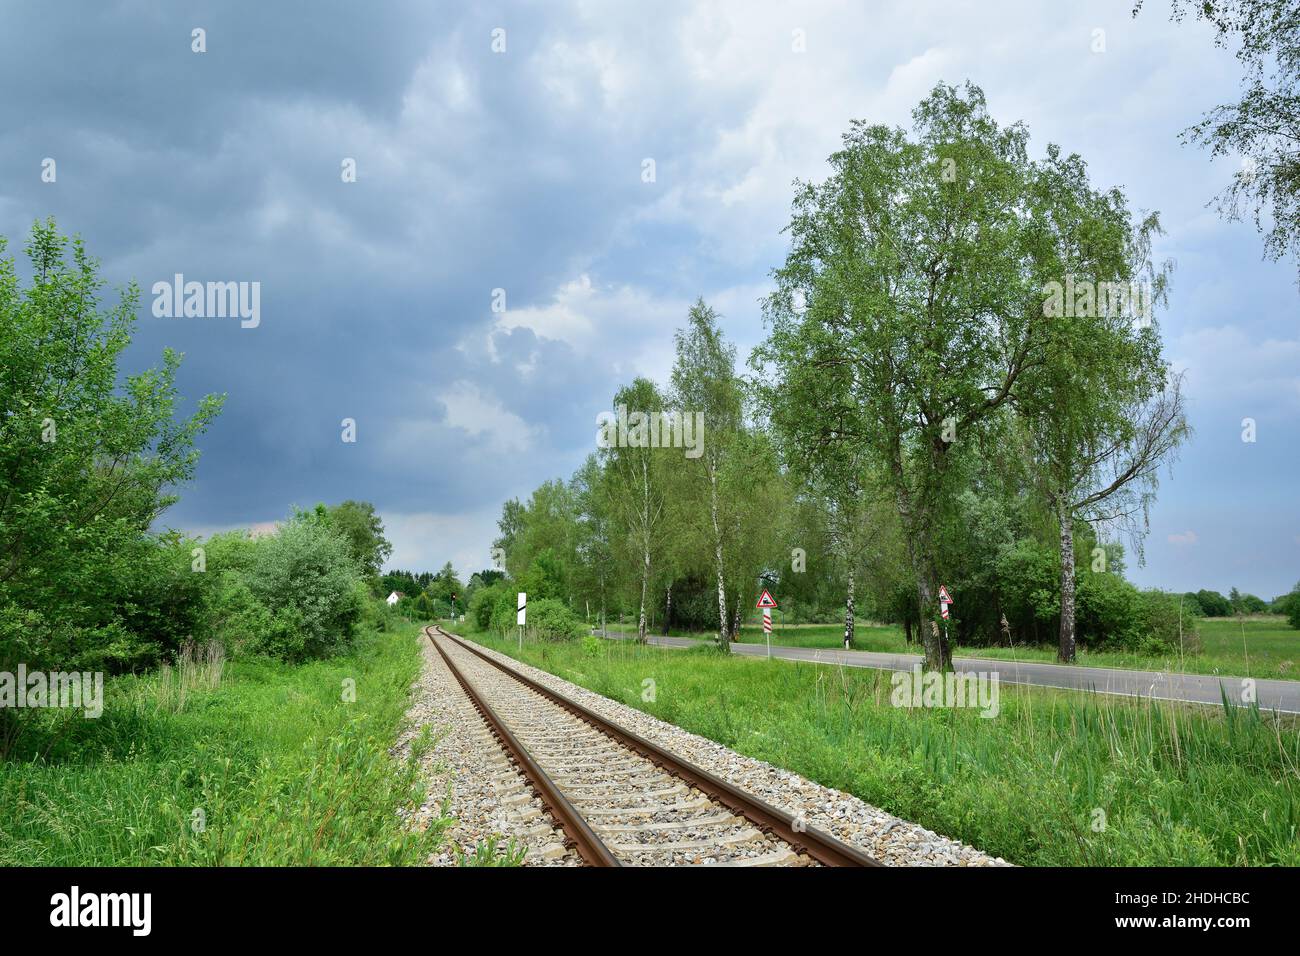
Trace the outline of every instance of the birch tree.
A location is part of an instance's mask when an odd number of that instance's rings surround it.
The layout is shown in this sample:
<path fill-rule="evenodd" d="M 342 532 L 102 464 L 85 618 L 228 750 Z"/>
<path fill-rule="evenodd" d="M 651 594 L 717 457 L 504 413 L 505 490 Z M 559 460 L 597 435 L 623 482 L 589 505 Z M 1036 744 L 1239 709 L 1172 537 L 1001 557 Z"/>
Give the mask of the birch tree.
<path fill-rule="evenodd" d="M 1161 232 L 1158 217 L 1150 213 L 1135 223 L 1120 190 L 1096 191 L 1089 186 L 1083 160 L 1051 149 L 1033 186 L 1039 196 L 1045 239 L 1040 251 L 1048 272 L 1056 274 L 1044 288 L 1042 346 L 1038 362 L 1027 371 L 1013 402 L 1031 438 L 1030 462 L 1059 526 L 1060 588 L 1058 659 L 1068 662 L 1075 658 L 1075 523 L 1082 520 L 1122 526 L 1139 538 L 1137 519 L 1154 495 L 1158 470 L 1187 435 L 1180 378 L 1168 378 L 1154 310 L 1166 301 L 1171 265 L 1152 261 L 1152 240 Z"/>
<path fill-rule="evenodd" d="M 772 334 L 755 354 L 756 363 L 775 369 L 785 430 L 808 457 L 837 453 L 846 445 L 867 455 L 885 479 L 902 523 L 919 606 L 929 625 L 921 627 L 928 668 L 949 668 L 950 650 L 938 627 L 936 597 L 943 558 L 938 532 L 942 515 L 954 499 L 953 462 L 967 443 L 1009 400 L 1023 371 L 1033 362 L 1042 323 L 1037 218 L 1028 186 L 1036 172 L 1027 155 L 1028 133 L 1020 123 L 1003 129 L 989 116 L 981 90 L 969 84 L 960 90 L 941 84 L 913 112 L 913 132 L 855 121 L 830 161 L 832 175 L 822 184 L 798 184 L 789 231 L 793 245 L 784 266 L 774 272 L 777 288 L 764 305 Z"/>
<path fill-rule="evenodd" d="M 707 504 L 707 526 L 712 548 L 716 579 L 719 619 L 717 642 L 720 649 L 729 651 L 729 634 L 724 543 L 726 521 L 722 505 L 725 477 L 742 419 L 742 392 L 735 370 L 735 348 L 725 341 L 717 323 L 717 313 L 700 298 L 690 310 L 687 326 L 675 333 L 676 359 L 671 378 L 673 406 L 682 415 L 702 414 L 705 429 L 702 452 L 698 458 L 686 461 L 686 470 L 705 486 L 704 499 Z"/>
<path fill-rule="evenodd" d="M 601 633 L 606 634 L 606 614 L 607 598 L 613 565 L 612 521 L 609 515 L 609 481 L 596 455 L 589 455 L 571 482 L 577 513 L 576 546 L 577 572 L 582 589 L 589 594 L 594 590 L 598 596 Z"/>
<path fill-rule="evenodd" d="M 631 385 L 621 388 L 616 395 L 614 406 L 627 425 L 625 434 L 621 424 L 610 430 L 617 433 L 616 441 L 603 451 L 610 483 L 610 498 L 626 541 L 635 555 L 640 575 L 638 642 L 645 643 L 647 631 L 647 613 L 654 559 L 659 551 L 665 523 L 665 499 L 663 475 L 666 456 L 683 453 L 673 448 L 651 447 L 659 444 L 660 430 L 658 424 L 664 411 L 662 398 L 654 382 L 638 377 Z"/>

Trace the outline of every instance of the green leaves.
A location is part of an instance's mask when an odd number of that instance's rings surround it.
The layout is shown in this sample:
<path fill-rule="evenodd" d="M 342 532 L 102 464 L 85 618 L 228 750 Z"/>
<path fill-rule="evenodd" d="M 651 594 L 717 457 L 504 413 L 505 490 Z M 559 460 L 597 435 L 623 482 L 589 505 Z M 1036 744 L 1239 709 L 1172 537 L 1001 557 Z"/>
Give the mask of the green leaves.
<path fill-rule="evenodd" d="M 22 650 L 28 660 L 61 665 L 118 655 L 118 666 L 135 666 L 150 659 L 148 648 L 124 648 L 119 629 L 131 612 L 126 587 L 149 574 L 152 555 L 140 545 L 155 518 L 176 499 L 171 490 L 193 476 L 197 455 L 192 442 L 219 413 L 222 398 L 208 395 L 189 420 L 175 420 L 177 353 L 165 351 L 161 366 L 121 377 L 118 360 L 131 339 L 139 290 L 129 285 L 112 307 L 101 306 L 98 265 L 78 238 L 66 239 L 51 220 L 35 224 L 26 248 L 32 267 L 32 281 L 21 289 L 11 257 L 0 259 L 0 602 L 32 610 L 40 622 Z M 0 643 L 0 661 L 20 651 L 11 643 Z"/>

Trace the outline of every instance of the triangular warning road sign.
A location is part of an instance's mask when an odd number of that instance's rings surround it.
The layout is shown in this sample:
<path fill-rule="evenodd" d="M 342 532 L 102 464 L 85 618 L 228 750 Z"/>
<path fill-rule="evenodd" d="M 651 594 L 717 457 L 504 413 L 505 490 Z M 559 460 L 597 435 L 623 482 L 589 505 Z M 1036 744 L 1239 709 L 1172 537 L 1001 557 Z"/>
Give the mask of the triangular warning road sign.
<path fill-rule="evenodd" d="M 948 593 L 945 586 L 941 585 L 939 592 L 939 599 L 941 603 L 954 603 Z"/>
<path fill-rule="evenodd" d="M 778 604 L 768 591 L 764 589 L 756 605 L 757 608 L 777 608 Z"/>

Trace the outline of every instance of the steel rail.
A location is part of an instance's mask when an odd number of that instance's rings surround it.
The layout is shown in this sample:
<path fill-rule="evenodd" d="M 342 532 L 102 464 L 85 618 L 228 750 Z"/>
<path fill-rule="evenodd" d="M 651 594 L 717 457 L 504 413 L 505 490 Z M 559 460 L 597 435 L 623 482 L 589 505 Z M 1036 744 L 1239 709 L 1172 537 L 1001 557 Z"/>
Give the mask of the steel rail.
<path fill-rule="evenodd" d="M 494 659 L 476 646 L 434 625 L 439 633 L 585 722 L 622 745 L 646 758 L 665 771 L 681 779 L 732 811 L 743 816 L 761 831 L 789 844 L 796 852 L 805 854 L 825 866 L 879 867 L 885 865 L 867 854 L 740 789 L 729 782 L 675 755 L 649 740 L 610 721 L 580 704 L 558 693 Z"/>
<path fill-rule="evenodd" d="M 573 846 L 584 861 L 593 866 L 618 866 L 622 865 L 567 799 L 549 776 L 537 763 L 486 701 L 469 682 L 444 649 L 438 645 L 430 632 L 433 628 L 426 628 L 425 633 L 475 707 L 542 802 L 543 806 L 565 833 L 568 845 Z M 438 628 L 439 633 L 452 639 Z"/>

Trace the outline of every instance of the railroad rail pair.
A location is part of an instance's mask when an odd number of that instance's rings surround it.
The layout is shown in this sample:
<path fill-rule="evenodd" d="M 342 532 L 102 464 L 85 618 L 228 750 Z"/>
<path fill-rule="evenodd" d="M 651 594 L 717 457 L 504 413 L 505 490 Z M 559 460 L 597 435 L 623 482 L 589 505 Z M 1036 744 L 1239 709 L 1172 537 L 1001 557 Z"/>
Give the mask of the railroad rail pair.
<path fill-rule="evenodd" d="M 434 625 L 424 632 L 487 725 L 565 835 L 565 842 L 590 866 L 619 866 L 623 865 L 555 782 L 434 637 L 435 632 L 613 740 L 619 747 L 642 757 L 747 821 L 763 834 L 787 844 L 795 853 L 827 866 L 882 866 L 876 859 L 695 765 L 643 737 L 613 723 L 583 705 L 556 692 L 499 661 L 476 646 Z"/>

